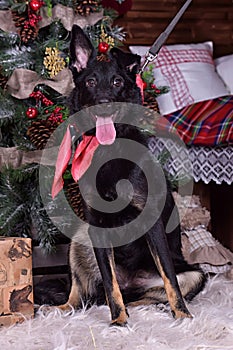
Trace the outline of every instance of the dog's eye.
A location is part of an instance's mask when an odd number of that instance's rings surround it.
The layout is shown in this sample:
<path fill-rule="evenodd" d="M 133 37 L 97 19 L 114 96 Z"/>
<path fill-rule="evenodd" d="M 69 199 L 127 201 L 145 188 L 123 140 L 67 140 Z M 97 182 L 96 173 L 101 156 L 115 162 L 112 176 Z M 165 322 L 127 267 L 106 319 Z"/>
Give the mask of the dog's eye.
<path fill-rule="evenodd" d="M 89 78 L 86 82 L 86 86 L 89 87 L 95 87 L 97 84 L 97 82 L 95 78 Z"/>
<path fill-rule="evenodd" d="M 124 86 L 123 85 L 123 79 L 120 77 L 115 77 L 113 81 L 113 86 L 118 87 Z"/>

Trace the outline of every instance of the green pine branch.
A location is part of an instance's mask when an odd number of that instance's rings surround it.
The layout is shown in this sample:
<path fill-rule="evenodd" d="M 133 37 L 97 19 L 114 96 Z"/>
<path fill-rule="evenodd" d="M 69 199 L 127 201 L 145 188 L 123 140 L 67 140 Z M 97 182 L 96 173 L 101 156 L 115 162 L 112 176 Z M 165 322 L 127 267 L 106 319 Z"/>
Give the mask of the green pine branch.
<path fill-rule="evenodd" d="M 6 169 L 2 171 L 0 179 L 0 191 L 1 195 L 0 212 L 0 231 L 1 235 L 10 236 L 28 236 L 30 231 L 29 227 L 29 220 L 27 215 L 28 197 L 30 189 L 33 184 L 32 179 L 30 179 L 30 183 L 25 181 L 22 187 L 22 181 L 17 181 L 17 178 L 15 170 L 10 168 L 6 168 Z"/>
<path fill-rule="evenodd" d="M 40 197 L 39 193 L 37 193 L 31 205 L 30 211 L 30 215 L 32 219 L 32 226 L 35 231 L 37 234 L 37 240 L 39 244 L 44 250 L 46 253 L 50 253 L 55 250 L 55 245 L 57 241 L 57 239 L 60 234 L 60 232 L 50 219 L 44 207 Z"/>
<path fill-rule="evenodd" d="M 12 0 L 10 1 L 11 5 L 11 7 L 10 5 L 12 11 L 16 11 L 20 14 L 24 13 L 27 9 L 27 2 L 23 0 L 17 1 Z"/>
<path fill-rule="evenodd" d="M 60 232 L 57 228 L 51 221 L 45 209 L 41 200 L 39 188 L 38 174 L 39 164 L 30 164 L 17 169 L 7 168 L 3 169 L 0 179 L 0 235 L 5 236 L 9 236 L 32 237 L 32 232 L 36 232 L 38 241 L 40 245 L 46 252 L 52 252 L 55 248 L 55 244 Z"/>
<path fill-rule="evenodd" d="M 26 114 L 27 104 L 25 100 L 19 100 L 13 97 L 5 91 L 0 89 L 0 103 L 1 107 L 0 116 L 0 125 L 2 136 L 0 143 L 0 147 L 9 147 L 18 146 L 23 149 L 32 149 L 32 145 L 26 134 L 27 134 L 27 129 L 30 121 L 27 119 Z"/>
<path fill-rule="evenodd" d="M 16 110 L 16 106 L 14 102 L 12 97 L 8 94 L 6 94 L 1 88 L 0 90 L 0 103 L 1 107 L 0 114 L 0 127 L 9 123 L 13 118 Z"/>
<path fill-rule="evenodd" d="M 9 9 L 11 5 L 11 1 L 9 0 L 1 0 L 0 5 L 0 10 L 5 10 Z"/>
<path fill-rule="evenodd" d="M 28 69 L 34 69 L 35 64 L 33 55 L 33 51 L 31 47 L 21 46 L 14 45 L 13 48 L 11 45 L 9 48 L 5 48 L 5 50 L 2 50 L 0 54 L 0 60 L 2 68 L 2 71 L 5 76 L 9 76 L 13 73 L 15 69 L 19 68 Z"/>
<path fill-rule="evenodd" d="M 14 46 L 14 45 L 19 44 L 20 40 L 18 35 L 17 33 L 9 32 L 4 32 L 4 31 L 0 29 L 0 36 L 1 50 L 7 48 Z"/>

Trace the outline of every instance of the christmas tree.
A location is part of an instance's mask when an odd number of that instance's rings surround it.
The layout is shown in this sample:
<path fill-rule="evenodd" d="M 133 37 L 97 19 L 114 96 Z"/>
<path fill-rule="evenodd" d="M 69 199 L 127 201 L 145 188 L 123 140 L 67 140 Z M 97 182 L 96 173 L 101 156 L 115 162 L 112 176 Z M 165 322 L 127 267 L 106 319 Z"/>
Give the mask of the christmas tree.
<path fill-rule="evenodd" d="M 67 1 L 57 0 L 32 0 L 28 1 L 20 0 L 3 0 L 0 5 L 0 41 L 1 45 L 0 62 L 0 101 L 1 105 L 0 128 L 0 235 L 28 237 L 33 237 L 48 253 L 53 249 L 60 234 L 59 229 L 50 220 L 41 200 L 38 175 L 41 153 L 54 130 L 69 117 L 69 111 L 65 101 L 73 86 L 71 73 L 69 69 L 69 49 L 70 33 L 73 23 L 78 24 L 84 29 L 100 52 L 104 52 L 114 46 L 122 45 L 125 35 L 123 28 L 113 25 L 117 13 L 113 10 L 106 7 L 108 2 L 97 0 L 71 0 Z M 152 104 L 156 96 L 167 91 L 166 87 L 157 89 L 153 82 L 152 73 L 149 68 L 144 75 L 145 104 Z M 51 209 L 55 205 L 51 199 Z M 78 208 L 78 199 L 74 207 Z M 116 1 L 119 8 L 121 1 Z"/>

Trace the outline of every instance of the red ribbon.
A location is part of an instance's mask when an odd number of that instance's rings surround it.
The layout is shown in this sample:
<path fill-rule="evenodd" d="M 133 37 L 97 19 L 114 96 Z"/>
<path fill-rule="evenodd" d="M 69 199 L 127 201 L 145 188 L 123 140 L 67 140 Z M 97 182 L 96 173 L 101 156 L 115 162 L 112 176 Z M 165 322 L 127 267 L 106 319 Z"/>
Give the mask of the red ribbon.
<path fill-rule="evenodd" d="M 143 81 L 140 74 L 137 74 L 136 77 L 136 83 L 139 88 L 140 88 L 142 100 L 142 104 L 144 101 L 144 94 Z"/>
<path fill-rule="evenodd" d="M 99 143 L 96 137 L 94 136 L 89 136 L 83 135 L 83 139 L 76 149 L 72 163 L 71 173 L 73 178 L 76 182 L 80 179 L 89 167 L 91 164 L 93 156 L 95 151 L 99 145 Z"/>
<path fill-rule="evenodd" d="M 82 176 L 90 166 L 95 151 L 99 145 L 98 139 L 94 136 L 89 136 L 83 135 L 83 140 L 79 144 L 75 152 L 72 163 L 71 172 L 73 179 L 77 182 Z M 64 184 L 63 175 L 67 167 L 71 157 L 72 151 L 72 141 L 69 126 L 60 146 L 56 163 L 54 179 L 52 187 L 52 198 L 54 199 L 56 195 L 60 192 Z"/>

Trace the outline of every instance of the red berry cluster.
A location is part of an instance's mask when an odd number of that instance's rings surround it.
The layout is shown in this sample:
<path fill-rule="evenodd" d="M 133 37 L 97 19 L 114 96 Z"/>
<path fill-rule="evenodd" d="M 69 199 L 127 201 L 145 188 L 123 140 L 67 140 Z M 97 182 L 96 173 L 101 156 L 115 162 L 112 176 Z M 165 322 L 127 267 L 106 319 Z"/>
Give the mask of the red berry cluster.
<path fill-rule="evenodd" d="M 52 122 L 54 124 L 58 125 L 62 123 L 63 121 L 62 107 L 57 106 L 50 115 L 47 119 L 48 120 Z M 48 110 L 46 110 L 45 113 L 50 113 L 50 111 Z"/>
<path fill-rule="evenodd" d="M 161 92 L 161 90 L 157 88 L 155 84 L 149 84 L 149 89 L 155 90 L 153 91 L 157 94 L 160 94 Z M 143 80 L 143 90 L 144 90 L 148 89 L 148 85 L 146 81 Z"/>
<path fill-rule="evenodd" d="M 25 20 L 24 26 L 25 28 L 32 27 L 36 27 L 37 23 L 43 18 L 40 15 L 32 13 L 28 13 L 30 14 L 28 16 L 29 18 L 26 22 Z"/>
<path fill-rule="evenodd" d="M 29 96 L 36 99 L 37 104 L 38 104 L 40 100 L 41 102 L 44 106 L 50 106 L 55 104 L 50 100 L 40 91 L 34 91 L 36 92 L 32 92 Z"/>
<path fill-rule="evenodd" d="M 39 13 L 36 12 L 45 4 L 43 1 L 37 0 L 32 0 L 29 2 L 28 15 L 28 20 L 25 21 L 23 25 L 24 28 L 27 29 L 31 27 L 36 27 L 38 22 L 42 20 L 42 18 Z"/>
<path fill-rule="evenodd" d="M 157 88 L 155 84 L 151 84 L 151 88 L 155 91 L 155 93 L 159 94 L 161 91 L 161 90 Z"/>
<path fill-rule="evenodd" d="M 32 92 L 29 96 L 33 98 L 35 98 L 36 102 L 36 107 L 29 107 L 26 111 L 26 116 L 30 119 L 35 119 L 38 115 L 39 112 L 38 109 L 40 103 L 46 107 L 54 105 L 54 103 L 46 97 L 43 93 L 39 91 L 34 91 L 36 92 Z"/>
<path fill-rule="evenodd" d="M 26 112 L 26 114 L 29 119 L 33 119 L 37 117 L 39 113 L 38 109 L 40 110 L 40 114 L 42 118 L 45 118 L 53 124 L 58 125 L 62 123 L 66 117 L 67 112 L 65 107 L 55 105 L 52 101 L 47 98 L 41 91 L 33 91 L 29 96 L 35 99 L 36 101 L 36 107 L 29 107 Z"/>

